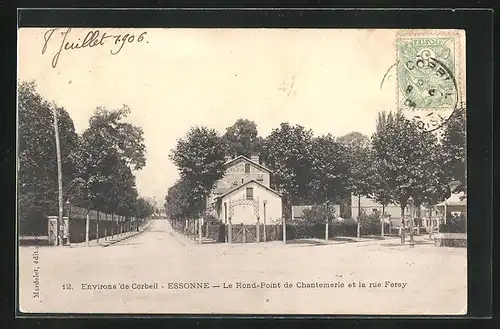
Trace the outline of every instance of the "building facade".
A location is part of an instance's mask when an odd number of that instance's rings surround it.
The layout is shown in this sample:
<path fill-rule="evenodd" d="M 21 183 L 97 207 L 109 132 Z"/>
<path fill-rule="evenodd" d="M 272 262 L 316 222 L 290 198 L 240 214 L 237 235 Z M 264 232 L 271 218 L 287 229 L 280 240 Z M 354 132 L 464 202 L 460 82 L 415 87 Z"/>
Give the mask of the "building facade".
<path fill-rule="evenodd" d="M 267 168 L 259 163 L 258 157 L 247 158 L 241 155 L 233 159 L 228 159 L 225 164 L 225 174 L 214 186 L 212 192 L 207 199 L 207 211 L 224 223 L 228 223 L 230 219 L 233 224 L 239 224 L 252 225 L 257 223 L 257 219 L 262 224 L 269 224 L 281 221 L 282 211 L 281 195 L 276 191 L 270 188 L 270 180 L 272 172 Z"/>

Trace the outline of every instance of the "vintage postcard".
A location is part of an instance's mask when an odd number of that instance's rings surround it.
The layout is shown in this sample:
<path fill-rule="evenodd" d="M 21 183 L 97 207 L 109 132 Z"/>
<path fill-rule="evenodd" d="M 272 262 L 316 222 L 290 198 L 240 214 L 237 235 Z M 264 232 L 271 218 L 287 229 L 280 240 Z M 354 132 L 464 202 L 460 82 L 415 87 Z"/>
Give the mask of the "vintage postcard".
<path fill-rule="evenodd" d="M 366 315 L 458 315 L 467 313 L 467 222 L 465 58 L 465 33 L 461 30 L 314 29 L 150 29 L 22 28 L 18 29 L 18 302 L 20 313 L 105 314 Z"/>

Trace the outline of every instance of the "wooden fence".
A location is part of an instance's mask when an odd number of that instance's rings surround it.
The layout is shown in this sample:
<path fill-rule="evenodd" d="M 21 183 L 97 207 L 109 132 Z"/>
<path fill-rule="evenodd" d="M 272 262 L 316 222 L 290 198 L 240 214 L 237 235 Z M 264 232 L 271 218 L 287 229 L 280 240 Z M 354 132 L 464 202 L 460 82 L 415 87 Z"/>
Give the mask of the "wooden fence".
<path fill-rule="evenodd" d="M 133 231 L 138 231 L 140 226 L 144 224 L 145 220 L 132 217 L 127 217 L 114 214 L 109 214 L 74 206 L 73 206 L 65 213 L 69 215 L 66 224 L 62 224 L 64 244 L 87 242 L 102 239 L 106 240 L 125 233 Z M 55 232 L 48 232 L 49 238 L 55 235 Z"/>
<path fill-rule="evenodd" d="M 220 243 L 250 243 L 270 241 L 279 241 L 283 240 L 283 225 L 267 225 L 257 224 L 251 225 L 235 224 L 203 223 L 201 237 Z M 351 222 L 334 222 L 328 225 L 328 232 L 325 224 L 289 223 L 286 224 L 286 240 L 291 240 L 309 238 L 317 238 L 324 239 L 327 234 L 329 238 L 338 237 L 355 237 L 357 234 L 357 223 L 353 221 Z M 190 219 L 184 220 L 171 221 L 173 228 L 179 232 L 195 240 L 200 238 L 198 223 L 197 220 Z M 361 235 L 381 235 L 381 223 L 370 223 L 366 222 L 361 224 L 360 231 Z M 389 223 L 384 224 L 384 235 L 390 235 Z"/>
<path fill-rule="evenodd" d="M 268 225 L 256 224 L 252 225 L 234 224 L 204 223 L 201 227 L 202 232 L 201 236 L 206 239 L 221 243 L 227 242 L 232 243 L 250 243 L 271 241 L 278 240 L 282 240 L 282 225 Z M 183 220 L 171 220 L 172 227 L 177 231 L 195 240 L 199 238 L 199 229 L 197 220 L 189 219 Z"/>

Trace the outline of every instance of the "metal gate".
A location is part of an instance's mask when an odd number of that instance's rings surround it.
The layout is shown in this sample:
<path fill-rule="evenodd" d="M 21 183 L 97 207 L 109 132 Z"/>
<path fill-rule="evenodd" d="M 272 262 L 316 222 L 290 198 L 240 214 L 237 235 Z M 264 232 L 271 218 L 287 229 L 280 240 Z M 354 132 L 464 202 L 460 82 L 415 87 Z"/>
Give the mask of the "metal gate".
<path fill-rule="evenodd" d="M 232 225 L 232 242 L 240 243 L 244 242 L 245 232 L 245 226 L 243 225 Z"/>

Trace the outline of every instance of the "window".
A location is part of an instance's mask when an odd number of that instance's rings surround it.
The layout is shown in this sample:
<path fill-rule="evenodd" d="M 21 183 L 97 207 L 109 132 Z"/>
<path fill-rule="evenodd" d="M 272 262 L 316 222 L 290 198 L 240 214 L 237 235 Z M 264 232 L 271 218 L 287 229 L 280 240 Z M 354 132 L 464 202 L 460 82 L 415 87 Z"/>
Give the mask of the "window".
<path fill-rule="evenodd" d="M 262 175 L 257 177 L 257 181 L 262 182 L 264 180 Z"/>
<path fill-rule="evenodd" d="M 246 199 L 249 200 L 253 200 L 253 188 L 251 187 L 247 188 L 246 189 Z"/>
<path fill-rule="evenodd" d="M 250 173 L 250 164 L 245 164 L 245 173 Z"/>

